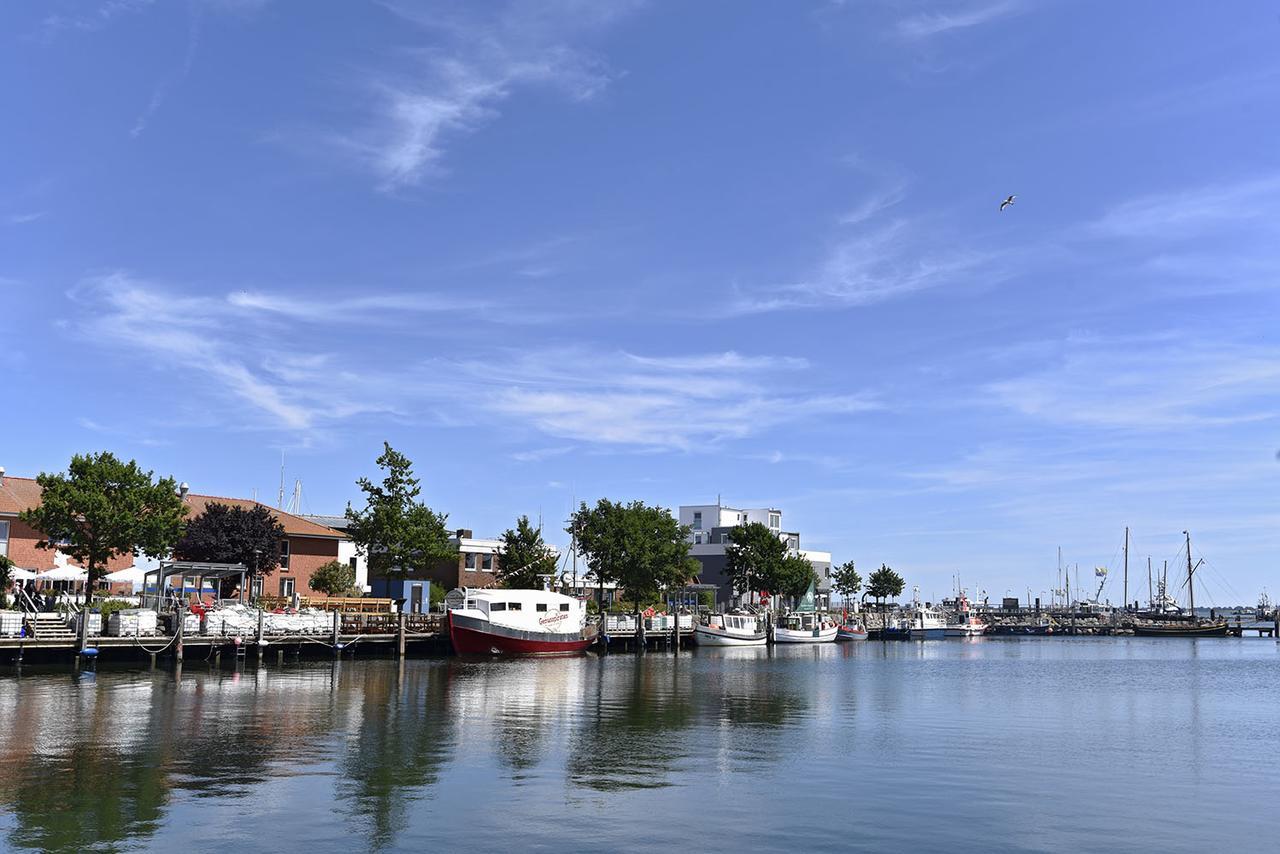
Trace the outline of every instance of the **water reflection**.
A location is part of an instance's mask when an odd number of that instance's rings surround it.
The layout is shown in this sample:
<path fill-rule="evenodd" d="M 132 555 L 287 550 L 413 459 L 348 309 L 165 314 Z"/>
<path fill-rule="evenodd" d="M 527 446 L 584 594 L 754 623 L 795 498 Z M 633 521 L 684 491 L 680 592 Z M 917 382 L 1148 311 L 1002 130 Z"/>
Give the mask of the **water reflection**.
<path fill-rule="evenodd" d="M 1275 643 L 1104 639 L 860 644 L 514 661 L 364 660 L 229 671 L 189 664 L 185 672 L 103 670 L 92 678 L 65 672 L 0 678 L 0 849 L 65 851 L 226 847 L 247 852 L 501 848 L 509 839 L 572 848 L 578 828 L 606 817 L 610 834 L 634 841 L 658 828 L 673 839 L 711 838 L 738 848 L 833 847 L 831 823 L 873 849 L 912 848 L 923 833 L 946 839 L 957 854 L 1003 839 L 1050 839 L 1041 849 L 1103 850 L 1121 832 L 1163 848 L 1211 847 L 1215 838 L 1202 816 L 1211 815 L 1256 839 L 1266 833 L 1265 812 L 1249 806 L 1280 799 L 1280 782 L 1260 760 L 1280 723 L 1269 692 L 1280 664 Z M 782 820 L 760 824 L 760 805 Z M 1055 803 L 1052 815 L 1028 806 Z"/>
<path fill-rule="evenodd" d="M 450 669 L 440 663 L 408 667 L 402 662 L 396 665 L 367 668 L 348 663 L 341 689 L 354 700 L 344 704 L 335 728 L 342 734 L 341 772 L 337 795 L 340 803 L 350 803 L 353 816 L 366 828 L 368 838 L 376 845 L 385 845 L 406 827 L 413 804 L 428 794 L 453 751 L 455 739 L 454 719 L 449 709 Z"/>

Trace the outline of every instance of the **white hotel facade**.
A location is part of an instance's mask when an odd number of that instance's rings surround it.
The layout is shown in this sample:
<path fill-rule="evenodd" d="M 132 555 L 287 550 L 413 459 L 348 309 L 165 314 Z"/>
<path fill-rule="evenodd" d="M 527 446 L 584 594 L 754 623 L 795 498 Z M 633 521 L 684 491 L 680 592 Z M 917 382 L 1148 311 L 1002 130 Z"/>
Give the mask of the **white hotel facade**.
<path fill-rule="evenodd" d="M 679 523 L 690 528 L 691 554 L 701 565 L 700 582 L 717 585 L 717 605 L 727 606 L 735 603 L 737 598 L 724 572 L 729 531 L 738 526 L 757 522 L 766 526 L 784 542 L 790 551 L 808 559 L 813 566 L 818 579 L 817 589 L 820 600 L 829 599 L 831 564 L 831 552 L 801 549 L 800 533 L 783 529 L 782 511 L 776 508 L 736 508 L 717 503 L 700 505 L 683 505 L 679 507 Z"/>

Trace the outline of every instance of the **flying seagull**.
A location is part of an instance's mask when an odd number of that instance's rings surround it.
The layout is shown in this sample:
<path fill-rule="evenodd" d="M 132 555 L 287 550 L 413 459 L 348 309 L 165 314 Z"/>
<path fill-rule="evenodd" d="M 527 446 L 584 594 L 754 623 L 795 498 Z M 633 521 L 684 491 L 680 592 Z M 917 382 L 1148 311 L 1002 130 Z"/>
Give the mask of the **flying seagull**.
<path fill-rule="evenodd" d="M 1016 196 L 1015 195 L 1011 195 L 1004 199 L 1001 203 L 999 207 L 999 211 L 1003 211 L 1007 207 L 1013 204 L 1015 200 Z"/>

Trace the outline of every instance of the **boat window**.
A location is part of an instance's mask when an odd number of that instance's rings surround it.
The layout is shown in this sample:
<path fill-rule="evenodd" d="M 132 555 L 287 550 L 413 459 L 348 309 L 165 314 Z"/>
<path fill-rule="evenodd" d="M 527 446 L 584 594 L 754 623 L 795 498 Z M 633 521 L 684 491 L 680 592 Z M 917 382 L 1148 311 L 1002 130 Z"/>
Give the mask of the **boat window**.
<path fill-rule="evenodd" d="M 538 612 L 547 612 L 547 603 L 537 603 L 534 609 Z"/>
<path fill-rule="evenodd" d="M 501 611 L 505 611 L 507 608 L 507 604 L 503 602 L 492 602 L 489 609 L 492 612 Z"/>
<path fill-rule="evenodd" d="M 522 603 L 516 602 L 508 603 L 508 609 L 513 611 L 522 610 Z"/>
<path fill-rule="evenodd" d="M 560 606 L 560 611 L 565 612 L 570 611 L 570 605 L 567 603 L 562 603 Z"/>

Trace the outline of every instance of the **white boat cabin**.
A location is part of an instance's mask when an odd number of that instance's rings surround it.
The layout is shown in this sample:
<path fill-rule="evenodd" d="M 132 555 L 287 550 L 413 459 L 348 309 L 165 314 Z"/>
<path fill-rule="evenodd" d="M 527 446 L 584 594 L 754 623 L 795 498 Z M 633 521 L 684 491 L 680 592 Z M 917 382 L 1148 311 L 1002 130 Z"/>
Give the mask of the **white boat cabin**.
<path fill-rule="evenodd" d="M 449 610 L 504 626 L 529 631 L 579 633 L 585 624 L 585 603 L 573 597 L 545 590 L 507 589 L 480 589 L 462 588 L 452 592 L 446 601 Z"/>

